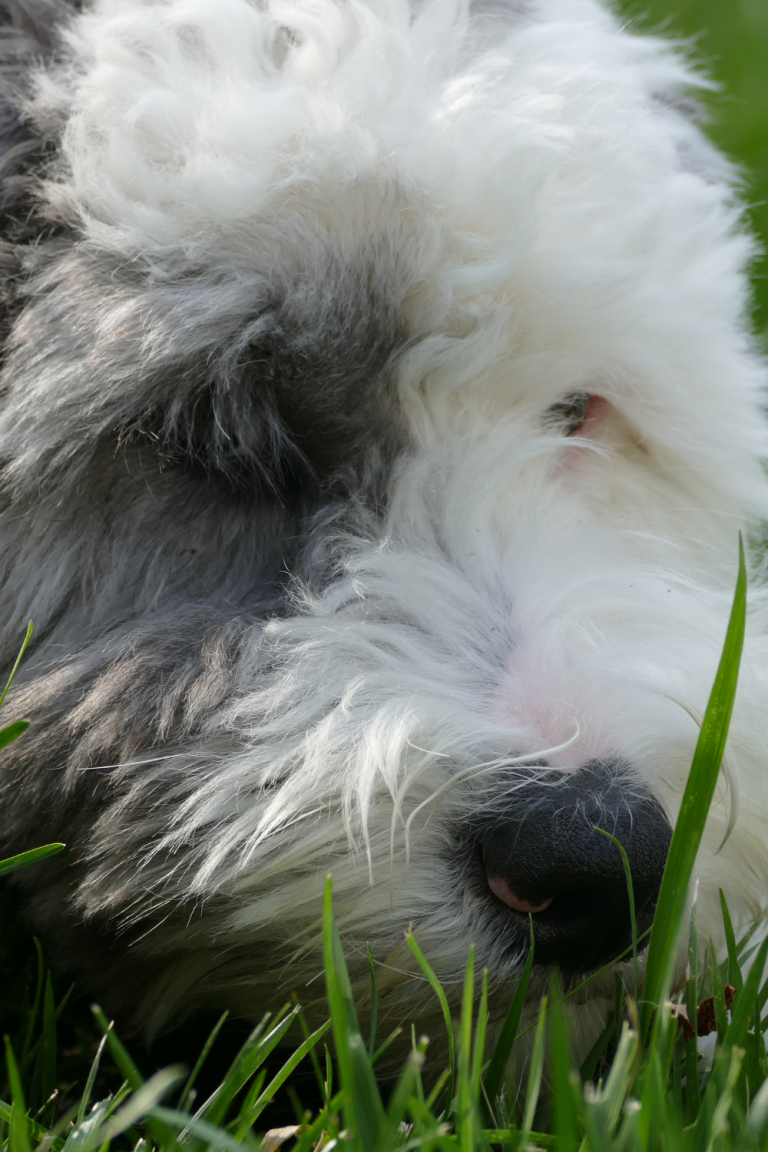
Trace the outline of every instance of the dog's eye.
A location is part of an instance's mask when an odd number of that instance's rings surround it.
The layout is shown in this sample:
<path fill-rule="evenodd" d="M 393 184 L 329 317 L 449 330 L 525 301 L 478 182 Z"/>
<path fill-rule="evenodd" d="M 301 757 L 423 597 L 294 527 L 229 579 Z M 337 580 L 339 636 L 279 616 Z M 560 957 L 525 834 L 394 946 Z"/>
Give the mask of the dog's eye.
<path fill-rule="evenodd" d="M 584 392 L 570 394 L 551 406 L 546 412 L 544 422 L 547 427 L 561 431 L 566 436 L 572 436 L 580 432 L 595 406 L 595 402 L 599 402 L 600 398 Z"/>

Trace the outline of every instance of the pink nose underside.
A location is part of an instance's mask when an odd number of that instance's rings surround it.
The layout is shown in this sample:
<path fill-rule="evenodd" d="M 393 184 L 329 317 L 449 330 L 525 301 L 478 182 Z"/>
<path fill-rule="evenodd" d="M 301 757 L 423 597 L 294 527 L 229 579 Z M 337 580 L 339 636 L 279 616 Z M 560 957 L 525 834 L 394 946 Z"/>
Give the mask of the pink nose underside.
<path fill-rule="evenodd" d="M 504 879 L 498 876 L 487 876 L 488 883 L 493 893 L 509 907 L 520 912 L 534 914 L 545 910 L 552 902 L 552 897 L 537 904 L 518 896 Z"/>

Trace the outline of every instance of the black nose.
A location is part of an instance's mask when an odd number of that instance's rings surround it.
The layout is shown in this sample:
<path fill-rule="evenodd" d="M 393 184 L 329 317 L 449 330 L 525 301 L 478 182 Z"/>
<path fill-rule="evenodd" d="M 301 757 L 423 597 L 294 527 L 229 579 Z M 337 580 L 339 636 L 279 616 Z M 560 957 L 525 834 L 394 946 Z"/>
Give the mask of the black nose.
<path fill-rule="evenodd" d="M 528 914 L 533 916 L 536 964 L 556 963 L 566 972 L 585 972 L 610 962 L 631 945 L 631 916 L 626 875 L 620 849 L 598 829 L 608 831 L 624 846 L 631 870 L 638 935 L 651 925 L 671 837 L 671 827 L 657 800 L 631 782 L 624 764 L 594 761 L 573 774 L 540 768 L 516 774 L 506 791 L 503 814 L 493 817 L 479 833 L 480 854 L 491 900 L 505 918 L 513 917 L 527 934 Z"/>

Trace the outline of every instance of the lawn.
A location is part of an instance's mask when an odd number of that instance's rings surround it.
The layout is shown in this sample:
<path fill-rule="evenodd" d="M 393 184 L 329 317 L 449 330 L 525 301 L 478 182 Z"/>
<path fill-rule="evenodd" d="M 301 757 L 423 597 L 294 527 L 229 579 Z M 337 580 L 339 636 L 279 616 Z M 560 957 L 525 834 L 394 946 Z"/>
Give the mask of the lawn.
<path fill-rule="evenodd" d="M 292 1050 L 280 1043 L 292 1025 L 303 1022 L 299 1004 L 290 1004 L 249 1031 L 216 1024 L 208 1041 L 185 1034 L 148 1053 L 138 1040 L 120 1041 L 120 1021 L 114 1026 L 78 991 L 49 976 L 44 956 L 14 913 L 14 894 L 6 892 L 0 903 L 3 931 L 0 947 L 1 1007 L 6 1043 L 6 1080 L 0 1088 L 0 1139 L 11 1152 L 89 1152 L 117 1147 L 168 1152 L 284 1148 L 304 1152 L 347 1145 L 355 1152 L 473 1152 L 477 1148 L 555 1148 L 563 1152 L 717 1152 L 768 1149 L 768 1073 L 762 1016 L 768 999 L 767 944 L 755 945 L 748 930 L 737 937 L 723 902 L 727 954 L 716 956 L 690 931 L 690 976 L 672 1008 L 670 966 L 688 908 L 685 898 L 696 848 L 718 770 L 737 678 L 745 599 L 742 568 L 731 624 L 678 824 L 650 943 L 643 989 L 617 982 L 616 1007 L 594 1049 L 580 1067 L 574 1063 L 569 1033 L 569 1005 L 554 971 L 529 1041 L 531 1056 L 520 1091 L 504 1081 L 506 1059 L 519 1033 L 526 972 L 503 1027 L 488 1028 L 484 979 L 469 954 L 462 1018 L 451 1022 L 440 986 L 412 937 L 410 944 L 444 1014 L 446 1058 L 431 1055 L 428 1041 L 415 1033 L 399 1079 L 377 1083 L 377 1058 L 392 1038 L 375 1034 L 376 981 L 371 982 L 371 1017 L 360 1024 L 351 998 L 329 885 L 323 915 L 329 1021 Z M 722 87 L 706 99 L 712 136 L 742 168 L 751 221 L 763 238 L 768 237 L 768 0 L 627 0 L 617 6 L 633 25 L 680 38 Z M 754 268 L 756 329 L 768 339 L 768 262 L 763 258 Z M 57 868 L 55 855 L 44 866 Z"/>

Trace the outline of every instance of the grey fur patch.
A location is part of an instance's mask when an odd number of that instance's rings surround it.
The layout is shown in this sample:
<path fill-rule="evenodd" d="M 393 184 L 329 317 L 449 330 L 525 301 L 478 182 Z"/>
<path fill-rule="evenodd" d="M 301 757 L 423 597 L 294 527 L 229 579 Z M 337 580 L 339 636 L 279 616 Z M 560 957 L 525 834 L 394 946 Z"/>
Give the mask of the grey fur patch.
<path fill-rule="evenodd" d="M 56 57 L 59 45 L 59 28 L 73 15 L 76 5 L 65 0 L 7 0 L 0 8 L 0 340 L 5 338 L 18 305 L 18 289 L 24 278 L 25 254 L 33 244 L 60 231 L 61 226 L 35 212 L 40 176 L 54 152 L 54 144 L 30 120 L 24 110 L 24 103 L 30 94 L 30 77 L 34 66 Z"/>
<path fill-rule="evenodd" d="M 180 611 L 175 618 L 124 629 L 56 663 L 28 668 L 29 683 L 15 691 L 14 710 L 35 715 L 34 726 L 5 756 L 2 793 L 6 816 L 0 834 L 0 850 L 18 850 L 64 836 L 68 845 L 54 873 L 42 867 L 27 869 L 20 878 L 37 931 L 55 938 L 54 963 L 77 971 L 89 989 L 138 1030 L 167 1025 L 200 1007 L 221 1006 L 251 1014 L 290 976 L 292 989 L 295 973 L 289 962 L 293 949 L 261 932 L 262 959 L 255 971 L 251 935 L 224 930 L 237 900 L 209 897 L 203 904 L 190 894 L 189 875 L 197 865 L 193 843 L 156 854 L 156 844 L 168 831 L 168 815 L 183 801 L 192 782 L 182 766 L 173 771 L 165 762 L 181 747 L 191 750 L 212 712 L 238 690 L 243 644 L 252 648 L 261 623 L 246 617 L 215 621 L 208 607 Z M 209 736 L 195 783 L 216 773 L 216 755 Z M 235 732 L 221 736 L 221 755 L 231 755 Z M 291 872 L 290 853 L 282 854 L 281 870 Z M 313 996 L 302 999 L 311 1014 Z M 280 856 L 280 838 L 273 849 Z"/>
<path fill-rule="evenodd" d="M 372 442 L 390 453 L 403 444 L 388 389 L 388 363 L 405 341 L 397 301 L 380 287 L 376 257 L 342 264 L 330 256 L 323 271 L 283 284 L 222 267 L 188 273 L 167 284 L 104 260 L 98 262 L 54 241 L 37 258 L 49 265 L 34 276 L 27 290 L 30 301 L 11 334 L 4 384 L 8 398 L 0 419 L 0 454 L 9 464 L 7 475 L 17 495 L 56 486 L 59 494 L 81 480 L 100 444 L 122 444 L 141 438 L 156 448 L 159 468 L 177 464 L 223 480 L 235 487 L 278 493 L 328 480 L 336 470 L 360 467 Z"/>
<path fill-rule="evenodd" d="M 68 848 L 56 873 L 33 867 L 22 878 L 39 931 L 56 928 L 56 961 L 80 969 L 94 990 L 112 993 L 113 1005 L 130 1007 L 130 997 L 114 997 L 114 987 L 122 987 L 138 1000 L 157 973 L 153 939 L 147 969 L 142 971 L 139 951 L 128 946 L 158 924 L 158 898 L 152 890 L 152 869 L 138 882 L 143 904 L 137 907 L 136 854 L 148 850 L 162 816 L 151 817 L 152 788 L 145 789 L 140 805 L 131 802 L 142 779 L 158 762 L 153 747 L 191 739 L 214 708 L 231 693 L 240 638 L 256 626 L 253 621 L 231 619 L 215 625 L 210 610 L 187 610 L 160 625 L 119 630 L 105 642 L 97 642 L 55 664 L 28 668 L 29 683 L 16 691 L 14 709 L 36 717 L 28 739 L 16 743 L 4 757 L 3 795 L 7 813 L 0 839 L 7 849 L 31 847 L 43 841 L 64 838 Z M 195 933 L 184 923 L 191 915 L 182 898 L 175 909 L 174 924 L 189 943 Z M 95 883 L 91 861 L 95 852 L 101 854 L 101 884 Z M 129 920 L 132 932 L 126 937 L 118 925 Z M 169 864 L 166 859 L 156 869 L 167 876 Z M 133 756 L 134 764 L 125 771 L 119 765 Z"/>
<path fill-rule="evenodd" d="M 375 514 L 385 496 L 389 471 L 404 442 L 390 390 L 390 363 L 404 337 L 394 304 L 372 304 L 373 289 L 347 268 L 338 293 L 328 279 L 315 295 L 303 284 L 275 307 L 260 280 L 217 269 L 174 286 L 105 271 L 58 239 L 47 244 L 48 268 L 37 273 L 29 288 L 31 299 L 13 329 L 3 381 L 5 395 L 0 414 L 0 458 L 4 463 L 4 499 L 7 505 L 0 614 L 11 652 L 24 615 L 34 616 L 41 640 L 71 647 L 124 619 L 177 611 L 179 604 L 209 603 L 213 613 L 262 615 L 279 609 L 288 575 L 345 505 L 347 526 Z M 55 580 L 35 561 L 43 537 Z"/>
<path fill-rule="evenodd" d="M 2 793 L 7 815 L 0 839 L 8 852 L 53 839 L 67 840 L 66 860 L 56 873 L 34 868 L 22 877 L 39 931 L 56 930 L 58 961 L 78 968 L 99 994 L 124 988 L 123 1002 L 135 1009 L 151 980 L 163 986 L 163 964 L 192 989 L 209 969 L 222 988 L 250 961 L 250 947 L 224 961 L 213 945 L 221 922 L 213 905 L 203 918 L 177 884 L 168 923 L 169 878 L 184 872 L 182 858 L 160 858 L 137 878 L 136 865 L 165 824 L 174 786 L 153 783 L 157 754 L 195 740 L 211 714 L 236 692 L 239 647 L 245 635 L 254 641 L 266 616 L 291 612 L 290 580 L 311 565 L 315 581 L 333 578 L 334 533 L 356 525 L 368 531 L 385 499 L 389 469 L 406 444 L 390 382 L 397 356 L 407 339 L 399 307 L 412 282 L 387 236 L 366 236 L 359 250 L 340 253 L 315 221 L 304 238 L 294 229 L 296 251 L 278 253 L 267 221 L 263 249 L 207 268 L 132 262 L 80 248 L 74 224 L 49 219 L 38 200 L 41 176 L 56 173 L 55 140 L 61 125 L 32 124 L 23 113 L 32 65 L 57 57 L 57 25 L 69 18 L 74 6 L 51 0 L 0 9 L 0 299 L 5 321 L 0 434 L 4 547 L 0 556 L 0 626 L 4 664 L 13 660 L 22 619 L 34 617 L 37 636 L 10 702 L 13 713 L 34 716 L 33 728 L 4 757 Z"/>
<path fill-rule="evenodd" d="M 399 440 L 392 398 L 387 397 L 389 379 L 386 369 L 393 352 L 402 346 L 404 334 L 397 308 L 377 291 L 375 273 L 330 261 L 324 281 L 299 282 L 253 308 L 255 315 L 228 346 L 209 356 L 204 379 L 196 362 L 191 371 L 180 370 L 172 395 L 163 397 L 160 386 L 152 390 L 161 396 L 122 429 L 121 437 L 139 434 L 150 437 L 164 461 L 202 470 L 240 488 L 256 484 L 277 493 L 304 491 L 340 470 L 359 467 L 374 440 L 386 451 L 396 448 Z"/>
<path fill-rule="evenodd" d="M 9 704 L 14 713 L 34 716 L 33 728 L 6 755 L 1 789 L 7 815 L 1 839 L 7 852 L 62 838 L 69 847 L 57 874 L 34 868 L 22 878 L 39 932 L 56 931 L 58 962 L 78 968 L 99 995 L 139 1013 L 146 988 L 177 982 L 188 1002 L 232 986 L 252 966 L 250 945 L 229 941 L 226 960 L 215 945 L 222 921 L 213 899 L 203 912 L 184 895 L 184 852 L 151 856 L 175 796 L 173 780 L 154 771 L 172 749 L 193 746 L 209 717 L 238 691 L 237 668 L 243 636 L 256 643 L 264 618 L 291 613 L 291 580 L 304 575 L 317 587 L 335 576 L 335 539 L 341 531 L 374 535 L 393 463 L 407 445 L 392 388 L 394 365 L 408 338 L 399 307 L 413 283 L 399 246 L 385 235 L 366 235 L 358 250 L 340 253 L 317 220 L 293 231 L 295 251 L 285 252 L 264 223 L 264 252 L 202 268 L 121 259 L 78 246 L 76 233 L 35 211 L 40 172 L 56 172 L 49 137 L 17 116 L 26 91 L 19 71 L 56 46 L 52 25 L 34 39 L 26 7 L 18 7 L 5 56 L 21 62 L 10 79 L 0 210 L 5 205 L 8 324 L 0 412 L 4 549 L 0 558 L 0 619 L 4 663 L 11 662 L 23 620 L 34 617 L 37 637 Z M 65 20 L 69 6 L 43 3 L 40 13 Z"/>

